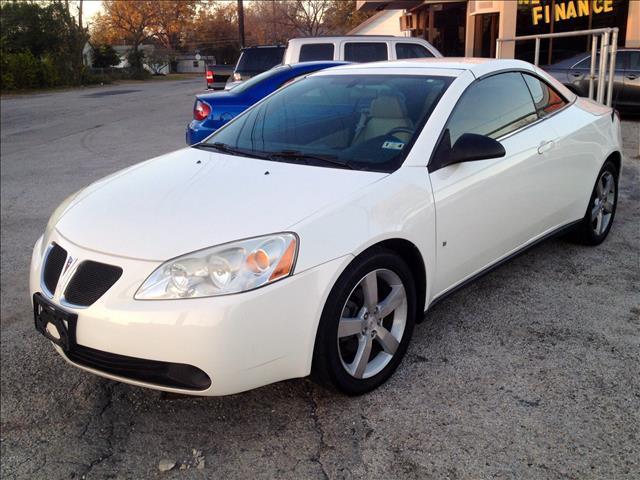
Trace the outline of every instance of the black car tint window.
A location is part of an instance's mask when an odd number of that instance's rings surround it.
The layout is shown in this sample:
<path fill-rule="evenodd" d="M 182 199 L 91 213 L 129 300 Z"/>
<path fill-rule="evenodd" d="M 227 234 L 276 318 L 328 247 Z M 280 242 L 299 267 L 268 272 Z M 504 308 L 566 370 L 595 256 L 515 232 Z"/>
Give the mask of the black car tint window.
<path fill-rule="evenodd" d="M 396 55 L 397 59 L 424 58 L 433 57 L 433 54 L 427 50 L 424 46 L 416 44 L 408 43 L 397 43 L 396 46 Z"/>
<path fill-rule="evenodd" d="M 511 72 L 491 76 L 476 82 L 469 87 L 457 105 L 447 125 L 450 134 L 451 146 L 463 133 L 471 133 L 485 135 L 495 139 L 510 133 L 537 120 L 538 116 L 528 89 L 520 73 Z"/>
<path fill-rule="evenodd" d="M 236 70 L 238 72 L 260 72 L 265 71 L 282 62 L 284 48 L 278 47 L 270 47 L 268 48 L 257 48 L 244 50 L 239 60 Z"/>
<path fill-rule="evenodd" d="M 345 61 L 362 62 L 367 62 L 387 60 L 388 59 L 386 43 L 372 43 L 374 42 L 360 43 L 351 42 L 345 44 Z"/>
<path fill-rule="evenodd" d="M 299 61 L 302 62 L 310 61 L 327 60 L 333 60 L 334 54 L 334 45 L 330 43 L 326 43 L 324 44 L 310 44 L 302 45 L 300 50 L 300 54 Z"/>

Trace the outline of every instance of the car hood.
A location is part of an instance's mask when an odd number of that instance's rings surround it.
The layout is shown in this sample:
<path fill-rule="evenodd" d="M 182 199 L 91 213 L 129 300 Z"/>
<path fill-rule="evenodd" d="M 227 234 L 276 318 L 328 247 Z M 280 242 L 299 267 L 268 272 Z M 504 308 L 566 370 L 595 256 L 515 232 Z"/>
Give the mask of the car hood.
<path fill-rule="evenodd" d="M 95 183 L 80 192 L 64 211 L 55 227 L 62 236 L 81 247 L 113 255 L 140 259 L 162 261 L 185 253 L 235 240 L 282 231 L 319 210 L 386 176 L 388 174 L 275 162 L 228 155 L 190 148 L 177 151 L 133 166 Z"/>

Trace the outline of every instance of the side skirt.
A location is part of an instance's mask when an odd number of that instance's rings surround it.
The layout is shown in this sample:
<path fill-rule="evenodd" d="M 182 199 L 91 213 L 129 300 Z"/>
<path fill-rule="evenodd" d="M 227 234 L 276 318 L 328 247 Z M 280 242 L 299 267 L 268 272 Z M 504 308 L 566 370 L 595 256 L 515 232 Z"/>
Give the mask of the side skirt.
<path fill-rule="evenodd" d="M 547 240 L 567 233 L 574 229 L 577 225 L 581 223 L 583 219 L 579 219 L 562 226 L 557 229 L 546 234 L 534 241 L 526 245 L 521 248 L 463 281 L 454 287 L 440 295 L 431 301 L 427 309 L 424 313 L 425 317 L 429 310 L 438 303 L 453 294 L 462 289 L 471 283 L 489 273 L 528 250 Z"/>

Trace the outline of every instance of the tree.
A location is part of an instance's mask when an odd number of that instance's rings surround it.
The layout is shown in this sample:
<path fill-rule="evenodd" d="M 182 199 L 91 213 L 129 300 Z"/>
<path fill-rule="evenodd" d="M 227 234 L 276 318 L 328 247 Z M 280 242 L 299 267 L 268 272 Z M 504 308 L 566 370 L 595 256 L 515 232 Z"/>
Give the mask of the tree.
<path fill-rule="evenodd" d="M 59 50 L 62 45 L 62 40 L 57 33 L 60 29 L 49 8 L 44 8 L 40 4 L 14 1 L 10 3 L 2 3 L 0 7 L 0 27 L 2 32 L 3 44 L 6 51 L 13 53 L 29 51 L 34 57 L 39 57 L 46 53 Z"/>
<path fill-rule="evenodd" d="M 94 15 L 90 26 L 91 42 L 95 44 L 106 44 L 113 45 L 126 43 L 126 35 L 120 30 L 116 30 L 112 29 L 109 17 L 105 14 L 99 12 Z"/>
<path fill-rule="evenodd" d="M 154 75 L 161 75 L 166 73 L 165 69 L 170 66 L 170 59 L 174 51 L 170 50 L 161 48 L 154 48 L 152 52 L 146 55 L 146 64 L 151 70 Z"/>
<path fill-rule="evenodd" d="M 372 14 L 356 11 L 356 0 L 273 0 L 271 1 L 257 1 L 249 4 L 246 13 L 246 20 L 249 44 L 284 43 L 290 38 L 296 36 L 315 36 L 328 33 L 339 34 L 344 34 L 362 22 Z"/>
<path fill-rule="evenodd" d="M 157 23 L 155 26 L 155 36 L 166 49 L 177 51 L 182 45 L 184 38 L 184 33 L 188 26 L 193 23 L 198 2 L 195 0 L 165 0 L 156 2 L 157 12 Z"/>
<path fill-rule="evenodd" d="M 284 13 L 286 7 L 285 2 L 279 0 L 275 1 L 253 2 L 246 7 L 245 14 L 245 29 L 247 36 L 247 45 L 274 44 L 285 44 L 289 38 L 299 35 L 296 28 L 290 24 Z"/>
<path fill-rule="evenodd" d="M 62 39 L 63 46 L 56 55 L 58 59 L 64 62 L 64 67 L 68 70 L 72 83 L 76 84 L 81 83 L 83 67 L 83 49 L 89 37 L 88 30 L 82 25 L 82 0 L 78 4 L 78 22 L 70 12 L 68 0 L 63 3 L 58 0 L 50 3 L 48 8 L 52 10 L 53 15 L 58 21 L 58 25 L 62 28 L 57 32 L 58 37 Z"/>
<path fill-rule="evenodd" d="M 225 2 L 223 3 L 213 3 L 199 10 L 197 15 L 186 31 L 184 48 L 193 51 L 198 51 L 202 54 L 209 55 L 214 55 L 218 63 L 233 64 L 237 60 L 239 52 L 239 41 L 237 29 L 237 12 L 235 2 Z"/>
<path fill-rule="evenodd" d="M 323 19 L 324 24 L 328 33 L 336 35 L 344 35 L 354 28 L 359 25 L 376 12 L 365 12 L 356 9 L 356 0 L 332 0 L 325 12 Z"/>
<path fill-rule="evenodd" d="M 120 57 L 112 46 L 107 44 L 100 44 L 92 47 L 93 53 L 93 66 L 97 68 L 107 68 L 118 65 L 121 61 Z"/>
<path fill-rule="evenodd" d="M 285 20 L 285 24 L 293 27 L 298 34 L 302 36 L 316 36 L 325 33 L 326 28 L 323 22 L 324 16 L 333 1 L 330 0 L 297 0 L 288 2 L 279 2 L 282 6 L 281 10 Z"/>
<path fill-rule="evenodd" d="M 22 59 L 30 58 L 29 65 L 38 64 L 42 71 L 37 77 L 41 79 L 42 87 L 61 83 L 80 83 L 82 76 L 82 51 L 88 37 L 87 31 L 81 23 L 81 15 L 76 20 L 69 10 L 69 1 L 52 0 L 48 2 L 4 2 L 0 7 L 0 25 L 2 33 L 3 55 L 23 54 Z M 20 62 L 8 62 L 2 66 L 17 65 Z M 8 75 L 19 77 L 19 73 L 2 72 Z M 23 87 L 17 82 L 16 87 Z"/>
<path fill-rule="evenodd" d="M 130 0 L 126 1 L 112 0 L 103 0 L 104 15 L 98 18 L 98 25 L 106 31 L 102 34 L 106 37 L 115 38 L 119 37 L 131 44 L 129 56 L 131 67 L 138 72 L 143 69 L 142 63 L 143 55 L 139 55 L 139 47 L 146 40 L 156 35 L 159 16 L 158 2 L 151 0 Z"/>

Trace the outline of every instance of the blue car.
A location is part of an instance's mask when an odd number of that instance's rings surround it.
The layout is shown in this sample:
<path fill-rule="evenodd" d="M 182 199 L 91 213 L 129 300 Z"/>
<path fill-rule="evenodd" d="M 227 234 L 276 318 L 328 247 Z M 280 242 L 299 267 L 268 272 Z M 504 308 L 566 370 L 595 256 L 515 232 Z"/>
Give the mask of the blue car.
<path fill-rule="evenodd" d="M 194 118 L 187 127 L 186 136 L 186 144 L 192 145 L 200 142 L 233 118 L 282 86 L 300 76 L 324 69 L 348 63 L 336 61 L 318 61 L 279 66 L 253 77 L 230 90 L 197 95 L 194 107 Z"/>

